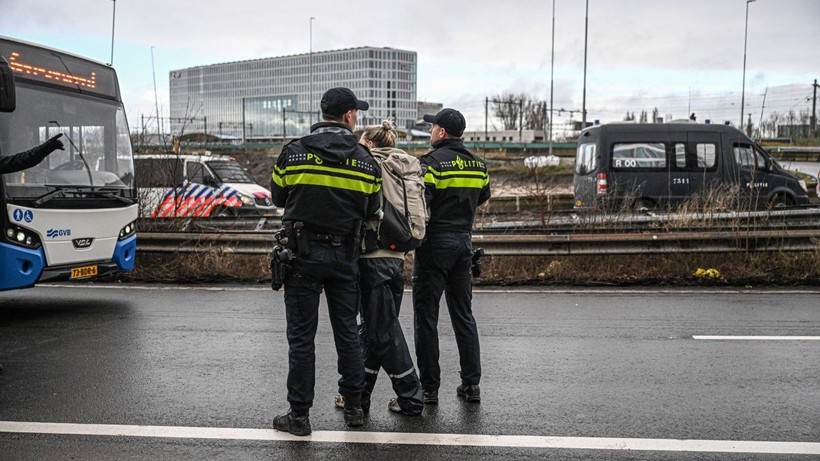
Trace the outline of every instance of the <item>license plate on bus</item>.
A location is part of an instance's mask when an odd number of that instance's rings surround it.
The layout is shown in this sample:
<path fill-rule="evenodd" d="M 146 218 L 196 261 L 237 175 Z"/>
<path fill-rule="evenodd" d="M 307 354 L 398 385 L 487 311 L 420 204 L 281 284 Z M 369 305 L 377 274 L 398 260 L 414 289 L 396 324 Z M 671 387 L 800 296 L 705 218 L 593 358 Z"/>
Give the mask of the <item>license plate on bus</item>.
<path fill-rule="evenodd" d="M 73 279 L 79 279 L 97 276 L 98 274 L 98 265 L 90 265 L 88 266 L 84 266 L 72 268 L 70 278 Z"/>

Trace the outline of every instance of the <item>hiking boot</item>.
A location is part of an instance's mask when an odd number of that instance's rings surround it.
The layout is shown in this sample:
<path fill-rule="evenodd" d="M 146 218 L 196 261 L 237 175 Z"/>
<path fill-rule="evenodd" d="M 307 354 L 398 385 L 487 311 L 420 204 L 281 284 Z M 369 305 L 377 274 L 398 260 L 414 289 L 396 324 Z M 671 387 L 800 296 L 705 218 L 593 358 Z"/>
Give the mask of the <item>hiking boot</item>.
<path fill-rule="evenodd" d="M 437 390 L 435 391 L 424 391 L 423 394 L 423 403 L 427 405 L 437 405 L 438 403 L 438 392 Z"/>
<path fill-rule="evenodd" d="M 468 402 L 475 403 L 479 403 L 481 399 L 480 394 L 480 390 L 479 385 L 468 385 L 462 384 L 457 387 L 457 396 L 464 398 Z"/>
<path fill-rule="evenodd" d="M 363 410 L 360 405 L 359 407 L 344 407 L 344 418 L 345 422 L 348 427 L 359 427 L 364 425 L 364 414 Z"/>
<path fill-rule="evenodd" d="M 274 429 L 284 432 L 288 432 L 293 435 L 300 436 L 306 436 L 311 434 L 312 430 L 309 420 L 309 416 L 307 412 L 297 414 L 290 409 L 287 414 L 274 417 L 273 424 Z"/>
<path fill-rule="evenodd" d="M 408 411 L 402 408 L 397 398 L 392 398 L 389 402 L 388 409 L 393 412 L 400 413 L 409 416 L 417 416 L 421 415 L 421 411 Z"/>

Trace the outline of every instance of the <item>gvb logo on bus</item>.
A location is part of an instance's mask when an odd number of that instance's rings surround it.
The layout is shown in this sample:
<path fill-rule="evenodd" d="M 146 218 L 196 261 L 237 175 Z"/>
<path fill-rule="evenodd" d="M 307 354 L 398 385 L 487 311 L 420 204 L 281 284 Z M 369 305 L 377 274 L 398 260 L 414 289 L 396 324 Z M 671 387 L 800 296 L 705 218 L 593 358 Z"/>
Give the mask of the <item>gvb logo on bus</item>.
<path fill-rule="evenodd" d="M 71 230 L 69 229 L 48 229 L 45 235 L 49 238 L 66 237 L 71 236 Z"/>

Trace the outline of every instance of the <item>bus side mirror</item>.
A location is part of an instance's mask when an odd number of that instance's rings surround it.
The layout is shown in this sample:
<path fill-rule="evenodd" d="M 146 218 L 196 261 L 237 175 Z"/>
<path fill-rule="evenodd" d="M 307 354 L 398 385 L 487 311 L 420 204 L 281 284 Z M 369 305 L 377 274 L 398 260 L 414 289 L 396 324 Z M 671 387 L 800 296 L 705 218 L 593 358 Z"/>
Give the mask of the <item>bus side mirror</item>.
<path fill-rule="evenodd" d="M 14 79 L 11 68 L 6 60 L 0 55 L 0 112 L 13 112 L 16 107 L 16 97 Z"/>

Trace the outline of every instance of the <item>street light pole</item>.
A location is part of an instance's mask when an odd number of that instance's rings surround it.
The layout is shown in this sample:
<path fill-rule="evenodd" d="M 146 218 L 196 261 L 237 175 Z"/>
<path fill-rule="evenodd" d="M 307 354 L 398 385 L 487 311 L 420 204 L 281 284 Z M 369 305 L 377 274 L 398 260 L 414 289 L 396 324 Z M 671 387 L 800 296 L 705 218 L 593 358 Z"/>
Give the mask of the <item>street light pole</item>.
<path fill-rule="evenodd" d="M 586 107 L 586 86 L 587 64 L 588 35 L 588 10 L 589 0 L 586 0 L 585 25 L 585 34 L 584 57 L 583 89 L 582 110 L 582 121 L 581 130 L 585 129 L 586 123 L 586 118 L 587 114 Z"/>
<path fill-rule="evenodd" d="M 310 38 L 309 59 L 310 89 L 309 104 L 308 111 L 313 111 L 313 69 L 312 46 L 312 24 L 316 17 L 310 17 Z"/>
<path fill-rule="evenodd" d="M 111 53 L 110 64 L 113 65 L 114 47 L 114 36 L 115 28 L 116 6 L 116 0 L 113 0 L 112 26 L 111 49 Z"/>
<path fill-rule="evenodd" d="M 746 13 L 745 24 L 744 43 L 743 66 L 742 100 L 741 98 L 740 130 L 743 131 L 743 121 L 745 101 L 745 86 L 746 64 L 747 39 L 748 35 L 748 26 L 749 4 L 757 0 L 746 0 Z"/>
<path fill-rule="evenodd" d="M 551 71 L 550 94 L 549 117 L 549 155 L 553 155 L 552 126 L 553 128 L 553 97 L 554 75 L 554 52 L 555 30 L 555 0 L 552 1 L 552 28 L 551 51 Z"/>
<path fill-rule="evenodd" d="M 154 90 L 155 102 L 155 108 L 158 126 L 158 134 L 162 137 L 162 128 L 160 124 L 161 122 L 158 104 L 157 88 L 156 83 L 156 78 L 154 62 L 154 46 L 150 46 L 151 54 L 152 70 Z"/>

